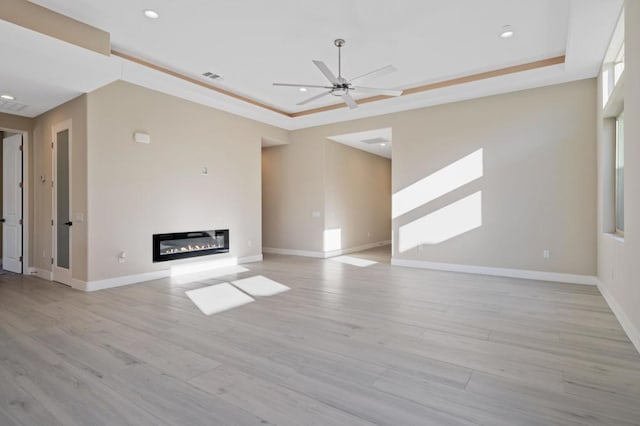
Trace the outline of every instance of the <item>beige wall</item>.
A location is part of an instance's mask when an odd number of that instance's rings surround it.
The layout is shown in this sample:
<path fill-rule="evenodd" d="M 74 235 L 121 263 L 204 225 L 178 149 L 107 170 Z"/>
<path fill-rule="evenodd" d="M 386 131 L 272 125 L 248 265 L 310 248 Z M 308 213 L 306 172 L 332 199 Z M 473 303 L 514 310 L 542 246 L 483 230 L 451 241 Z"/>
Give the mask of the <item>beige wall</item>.
<path fill-rule="evenodd" d="M 394 258 L 400 259 L 590 275 L 596 275 L 596 130 L 595 125 L 596 81 L 593 79 L 370 118 L 293 131 L 290 140 L 307 145 L 295 147 L 297 153 L 289 152 L 287 160 L 278 162 L 278 176 L 288 176 L 278 195 L 289 218 L 295 217 L 296 228 L 278 241 L 268 240 L 268 244 L 283 243 L 274 247 L 304 250 L 322 250 L 322 227 L 309 215 L 314 203 L 321 203 L 317 195 L 322 192 L 318 164 L 324 156 L 318 146 L 328 136 L 385 127 L 393 128 L 392 188 L 395 193 L 482 148 L 483 176 L 426 203 L 418 201 L 417 207 L 393 220 Z M 473 194 L 481 190 L 481 227 L 434 245 L 428 244 L 400 253 L 397 238 L 399 228 Z M 298 181 L 308 180 L 312 183 L 307 190 Z M 289 150 L 288 146 L 273 149 L 283 153 Z M 550 259 L 542 258 L 545 249 L 550 251 Z M 266 223 L 276 223 L 271 216 Z"/>
<path fill-rule="evenodd" d="M 110 34 L 99 29 L 25 0 L 3 0 L 0 4 L 0 19 L 47 35 L 105 55 L 110 55 Z"/>
<path fill-rule="evenodd" d="M 286 141 L 286 131 L 124 82 L 115 82 L 88 95 L 89 127 L 88 177 L 89 189 L 89 281 L 98 280 L 159 270 L 194 259 L 152 264 L 152 234 L 159 233 L 230 228 L 230 256 L 244 257 L 261 254 L 261 175 L 260 150 L 262 137 Z M 150 133 L 151 143 L 147 145 L 133 142 L 134 131 Z M 117 257 L 122 250 L 128 254 L 126 263 L 118 263 Z M 203 167 L 208 167 L 209 175 L 200 174 Z"/>
<path fill-rule="evenodd" d="M 265 148 L 262 155 L 263 225 L 263 246 L 269 249 L 274 248 L 319 253 L 333 249 L 325 250 L 323 237 L 325 230 L 340 229 L 341 238 L 340 249 L 347 249 L 371 243 L 390 240 L 390 177 L 391 169 L 390 160 L 327 140 L 327 126 L 290 132 L 289 144 Z"/>
<path fill-rule="evenodd" d="M 340 250 L 391 240 L 391 163 L 389 159 L 328 140 L 324 142 L 325 154 L 325 189 L 325 230 L 340 230 L 341 244 Z"/>
<path fill-rule="evenodd" d="M 31 131 L 33 126 L 33 119 L 31 118 L 8 114 L 0 112 L 0 128 L 10 130 L 27 131 Z"/>
<path fill-rule="evenodd" d="M 607 142 L 607 132 L 612 130 L 603 125 L 599 134 L 599 164 L 600 176 L 599 180 L 598 263 L 598 276 L 604 293 L 612 299 L 618 317 L 640 351 L 640 182 L 640 107 L 640 14 L 640 1 L 626 1 L 625 6 L 625 73 L 624 96 L 625 182 L 624 194 L 625 208 L 625 228 L 623 241 L 606 233 L 612 229 L 607 217 L 606 209 L 613 201 L 612 194 L 612 180 L 608 175 L 607 165 L 613 161 L 612 149 Z M 598 112 L 602 104 L 598 103 Z"/>
<path fill-rule="evenodd" d="M 52 242 L 51 218 L 52 220 L 52 154 L 53 126 L 70 119 L 71 123 L 71 210 L 73 225 L 71 232 L 72 245 L 71 262 L 72 278 L 83 281 L 87 279 L 87 221 L 76 220 L 78 213 L 86 216 L 87 208 L 87 96 L 83 95 L 35 118 L 33 132 L 34 138 L 32 150 L 33 156 L 32 180 L 33 198 L 32 211 L 34 212 L 31 232 L 33 237 L 31 266 L 51 272 Z M 41 181 L 41 176 L 45 177 L 45 182 Z"/>
<path fill-rule="evenodd" d="M 322 235 L 324 228 L 324 147 L 323 140 L 306 140 L 293 133 L 289 144 L 265 148 L 262 151 L 262 161 L 263 173 L 262 177 L 263 207 L 262 215 L 263 227 L 263 247 L 269 248 L 289 249 L 322 252 Z M 312 212 L 317 212 L 319 216 L 313 217 Z"/>
<path fill-rule="evenodd" d="M 596 275 L 596 252 L 595 219 L 596 159 L 595 123 L 596 85 L 595 79 L 575 82 L 407 112 L 398 117 L 393 127 L 393 189 L 395 193 L 470 154 L 482 149 L 483 173 L 481 177 L 416 208 L 394 220 L 394 258 L 588 275 Z M 481 226 L 436 244 L 427 243 L 399 254 L 398 230 L 402 227 L 480 191 L 481 200 Z M 476 211 L 468 211 L 461 217 L 448 216 L 445 226 L 453 231 Z M 550 259 L 543 259 L 544 249 L 550 250 Z M 430 236 L 426 231 L 421 237 L 427 242 Z"/>

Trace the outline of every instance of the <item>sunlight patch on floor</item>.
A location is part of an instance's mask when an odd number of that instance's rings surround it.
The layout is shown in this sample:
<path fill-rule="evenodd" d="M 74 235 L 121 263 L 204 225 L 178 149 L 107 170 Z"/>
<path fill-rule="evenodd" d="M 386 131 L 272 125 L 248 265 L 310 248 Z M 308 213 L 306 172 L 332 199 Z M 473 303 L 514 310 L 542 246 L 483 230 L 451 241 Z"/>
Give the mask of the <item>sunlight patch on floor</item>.
<path fill-rule="evenodd" d="M 240 306 L 253 302 L 254 299 L 228 283 L 224 283 L 184 292 L 205 315 L 210 315 L 228 310 Z"/>
<path fill-rule="evenodd" d="M 232 284 L 247 293 L 253 296 L 272 296 L 290 290 L 290 288 L 282 284 L 260 275 L 244 279 L 233 281 Z"/>
<path fill-rule="evenodd" d="M 379 263 L 375 261 L 349 256 L 338 256 L 327 259 L 329 260 L 343 263 L 355 266 L 362 267 L 367 267 L 377 263 Z"/>

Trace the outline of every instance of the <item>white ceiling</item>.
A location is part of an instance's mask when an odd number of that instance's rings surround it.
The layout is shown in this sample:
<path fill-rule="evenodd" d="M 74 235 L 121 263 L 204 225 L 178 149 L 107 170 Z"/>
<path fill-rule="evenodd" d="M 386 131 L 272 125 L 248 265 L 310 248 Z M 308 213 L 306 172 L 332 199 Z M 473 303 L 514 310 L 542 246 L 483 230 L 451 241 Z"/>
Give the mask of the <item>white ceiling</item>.
<path fill-rule="evenodd" d="M 392 63 L 399 71 L 369 82 L 370 87 L 405 88 L 566 54 L 566 63 L 534 70 L 362 105 L 356 110 L 341 109 L 294 118 L 263 109 L 113 56 L 105 57 L 0 20 L 0 45 L 4 60 L 0 72 L 0 92 L 12 92 L 27 107 L 18 114 L 34 116 L 80 94 L 93 90 L 118 78 L 288 129 L 293 129 L 363 117 L 596 76 L 623 0 L 407 0 L 326 0 L 319 2 L 288 0 L 109 0 L 34 0 L 33 2 L 110 32 L 113 48 L 194 77 L 208 71 L 222 75 L 221 87 L 292 113 L 336 101 L 333 97 L 301 107 L 295 104 L 317 92 L 300 93 L 297 89 L 271 86 L 274 81 L 325 84 L 323 77 L 312 63 L 312 59 L 323 60 L 334 72 L 337 67 L 337 50 L 332 43 L 336 37 L 346 38 L 347 43 L 343 50 L 343 74 L 348 78 Z M 517 31 L 513 38 L 505 40 L 498 37 L 501 27 L 508 24 Z M 148 20 L 141 12 L 149 7 L 160 13 L 160 20 Z"/>
<path fill-rule="evenodd" d="M 382 128 L 346 134 L 332 136 L 326 137 L 329 139 L 336 142 L 362 150 L 390 159 L 392 158 L 392 128 Z"/>

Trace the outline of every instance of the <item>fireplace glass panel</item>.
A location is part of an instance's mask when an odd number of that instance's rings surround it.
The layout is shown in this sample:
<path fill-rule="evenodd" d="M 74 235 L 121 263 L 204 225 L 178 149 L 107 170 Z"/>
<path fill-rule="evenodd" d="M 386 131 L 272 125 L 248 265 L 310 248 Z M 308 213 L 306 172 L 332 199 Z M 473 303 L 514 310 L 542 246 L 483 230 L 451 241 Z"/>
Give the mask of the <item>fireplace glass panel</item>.
<path fill-rule="evenodd" d="M 206 255 L 229 251 L 229 230 L 216 230 L 214 231 L 203 231 L 167 234 L 155 234 L 153 237 L 153 258 L 154 262 Z"/>

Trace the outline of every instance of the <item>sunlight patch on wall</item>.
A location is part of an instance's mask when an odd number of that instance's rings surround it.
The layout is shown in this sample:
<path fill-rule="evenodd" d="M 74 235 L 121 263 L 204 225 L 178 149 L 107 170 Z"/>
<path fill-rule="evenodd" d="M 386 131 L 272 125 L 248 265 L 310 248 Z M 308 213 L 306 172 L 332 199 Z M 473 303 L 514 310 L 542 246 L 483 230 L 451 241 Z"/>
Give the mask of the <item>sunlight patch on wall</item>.
<path fill-rule="evenodd" d="M 422 217 L 399 228 L 399 252 L 402 253 L 423 244 L 432 245 L 441 243 L 464 233 L 482 226 L 482 203 L 481 190 L 473 194 Z"/>
<path fill-rule="evenodd" d="M 392 197 L 392 218 L 394 219 L 462 186 L 483 176 L 483 148 L 474 152 L 395 193 Z"/>
<path fill-rule="evenodd" d="M 333 251 L 342 249 L 341 242 L 341 228 L 337 228 L 335 229 L 328 229 L 324 230 L 323 239 L 323 243 L 324 251 Z"/>

